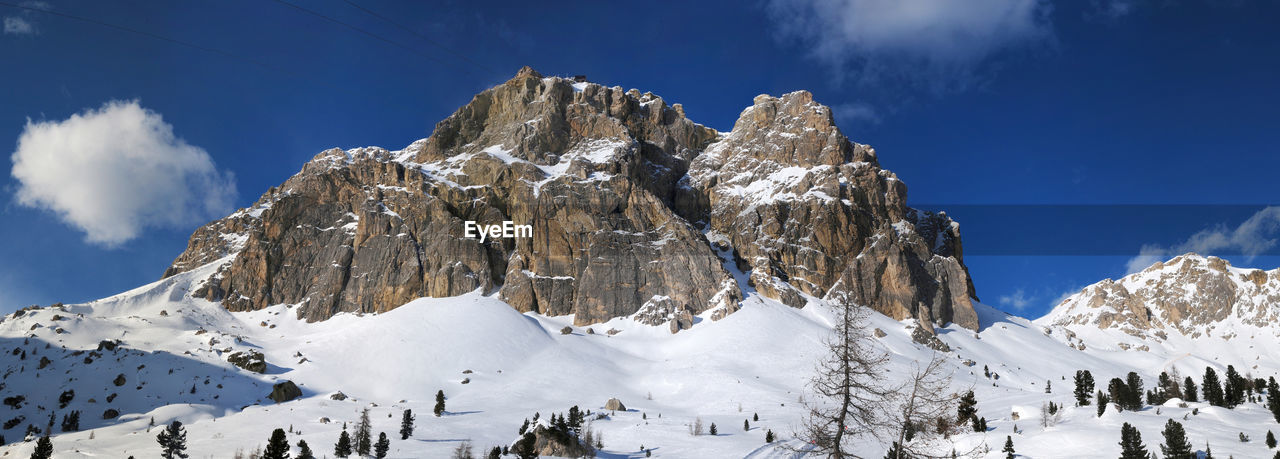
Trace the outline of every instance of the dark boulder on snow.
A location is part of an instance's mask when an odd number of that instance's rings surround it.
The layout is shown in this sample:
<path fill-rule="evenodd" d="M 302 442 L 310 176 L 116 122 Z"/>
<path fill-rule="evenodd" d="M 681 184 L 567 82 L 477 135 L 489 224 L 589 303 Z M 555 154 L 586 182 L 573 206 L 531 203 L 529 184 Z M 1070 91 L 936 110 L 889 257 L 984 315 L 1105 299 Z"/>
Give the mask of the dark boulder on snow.
<path fill-rule="evenodd" d="M 273 385 L 269 398 L 277 403 L 283 403 L 301 397 L 303 394 L 299 387 L 291 381 L 287 380 Z"/>
<path fill-rule="evenodd" d="M 238 352 L 229 355 L 227 361 L 240 368 L 257 373 L 265 373 L 267 368 L 263 354 L 260 352 L 252 351 Z"/>
<path fill-rule="evenodd" d="M 115 409 L 108 409 L 103 412 L 102 419 L 113 419 L 119 416 L 119 411 Z"/>

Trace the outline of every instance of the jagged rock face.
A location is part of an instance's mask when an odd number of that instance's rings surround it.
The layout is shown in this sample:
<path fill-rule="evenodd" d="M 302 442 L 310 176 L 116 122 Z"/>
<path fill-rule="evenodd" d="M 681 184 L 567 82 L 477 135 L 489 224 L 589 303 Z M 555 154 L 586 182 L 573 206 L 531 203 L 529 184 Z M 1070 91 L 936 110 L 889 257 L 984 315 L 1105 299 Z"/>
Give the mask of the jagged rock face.
<path fill-rule="evenodd" d="M 728 135 L 686 120 L 682 107 L 647 93 L 541 76 L 527 67 L 512 80 L 482 93 L 436 126 L 432 135 L 396 152 L 375 147 L 321 152 L 283 184 L 263 195 L 253 206 L 197 230 L 166 276 L 218 261 L 222 267 L 196 293 L 234 310 L 254 310 L 275 304 L 296 304 L 299 317 L 319 321 L 340 312 L 383 312 L 421 296 L 452 296 L 478 289 L 496 292 L 516 309 L 552 315 L 575 314 L 575 324 L 584 325 L 626 316 L 651 324 L 669 323 L 673 332 L 690 327 L 704 311 L 714 321 L 736 310 L 743 294 L 727 267 L 736 261 L 760 292 L 799 307 L 802 293 L 819 297 L 841 292 L 894 317 L 978 327 L 970 302 L 972 287 L 962 262 L 957 225 L 944 215 L 924 214 L 905 207 L 905 186 L 877 164 L 874 150 L 848 141 L 832 123 L 830 112 L 803 92 L 776 98 L 761 96 Z M 532 237 L 480 240 L 464 236 L 464 222 L 529 224 Z M 740 255 L 727 265 L 717 252 Z"/>
<path fill-rule="evenodd" d="M 1108 279 L 1092 285 L 1066 299 L 1039 322 L 1058 327 L 1087 326 L 1119 330 L 1133 336 L 1163 340 L 1172 332 L 1195 338 L 1203 335 L 1224 322 L 1236 321 L 1261 327 L 1272 326 L 1280 317 L 1280 311 L 1274 307 L 1280 303 L 1280 269 L 1269 271 L 1235 268 L 1225 260 L 1215 257 L 1204 257 L 1191 253 L 1176 257 L 1166 262 L 1158 262 L 1142 271 L 1116 280 Z"/>
<path fill-rule="evenodd" d="M 958 226 L 944 214 L 923 213 L 906 207 L 906 187 L 894 174 L 879 167 L 874 149 L 848 141 L 835 125 L 830 109 L 814 102 L 810 93 L 801 90 L 778 98 L 760 95 L 742 114 L 731 132 L 694 161 L 688 175 L 688 185 L 702 193 L 712 235 L 735 248 L 757 291 L 797 307 L 806 302 L 799 293 L 820 297 L 845 296 L 897 319 L 912 318 L 942 324 L 953 322 L 976 330 L 978 323 L 970 298 L 975 296 L 962 257 Z"/>

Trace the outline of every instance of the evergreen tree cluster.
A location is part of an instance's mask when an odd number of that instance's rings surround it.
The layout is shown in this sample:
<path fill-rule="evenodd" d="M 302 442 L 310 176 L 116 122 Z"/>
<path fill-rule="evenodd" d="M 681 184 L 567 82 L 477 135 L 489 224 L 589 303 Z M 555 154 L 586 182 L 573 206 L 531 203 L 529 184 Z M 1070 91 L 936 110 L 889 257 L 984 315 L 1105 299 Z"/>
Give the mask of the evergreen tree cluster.
<path fill-rule="evenodd" d="M 585 454 L 594 454 L 594 449 L 603 445 L 589 428 L 584 430 L 585 418 L 591 413 L 581 409 L 576 405 L 569 408 L 566 414 L 552 413 L 548 419 L 546 428 L 538 430 L 537 423 L 541 416 L 540 413 L 534 413 L 532 425 L 529 419 L 525 419 L 518 432 L 521 437 L 510 451 L 520 457 L 536 457 L 536 453 L 533 448 L 539 434 L 557 443 L 568 445 L 571 449 L 575 447 Z"/>
<path fill-rule="evenodd" d="M 74 410 L 63 416 L 61 423 L 61 432 L 70 432 L 79 431 L 80 429 L 79 425 L 80 411 Z"/>
<path fill-rule="evenodd" d="M 1267 405 L 1274 418 L 1278 422 L 1280 422 L 1280 387 L 1274 377 L 1270 377 L 1267 386 Z"/>

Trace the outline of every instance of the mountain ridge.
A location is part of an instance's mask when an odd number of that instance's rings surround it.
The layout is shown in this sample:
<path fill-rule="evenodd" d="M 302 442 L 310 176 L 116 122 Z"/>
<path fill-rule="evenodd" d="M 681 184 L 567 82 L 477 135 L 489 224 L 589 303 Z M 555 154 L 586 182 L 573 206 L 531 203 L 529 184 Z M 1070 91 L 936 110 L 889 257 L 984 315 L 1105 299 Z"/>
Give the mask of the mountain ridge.
<path fill-rule="evenodd" d="M 714 320 L 736 311 L 747 287 L 798 308 L 805 297 L 848 296 L 896 319 L 915 318 L 928 328 L 953 322 L 972 329 L 979 325 L 970 300 L 977 297 L 963 262 L 958 225 L 944 214 L 922 213 L 906 206 L 906 186 L 891 172 L 880 168 L 873 148 L 850 142 L 835 125 L 832 112 L 804 91 L 757 97 L 728 134 L 686 120 L 683 108 L 652 94 L 541 75 L 526 66 L 511 80 L 483 92 L 437 125 L 432 135 L 395 152 L 376 147 L 322 151 L 285 183 L 268 191 L 251 207 L 199 228 L 164 276 L 170 276 L 227 256 L 234 259 L 197 293 L 234 311 L 260 309 L 277 303 L 297 304 L 300 317 L 320 321 L 338 312 L 383 312 L 418 297 L 454 296 L 477 289 L 496 292 L 517 310 L 573 316 L 579 326 L 628 315 L 652 325 L 669 324 L 673 332 L 692 326 L 694 316 L 710 310 Z M 461 237 L 463 222 L 472 220 L 489 223 L 508 221 L 531 226 L 533 237 L 482 242 Z M 743 286 L 722 266 L 721 250 L 735 254 L 734 264 L 751 275 Z"/>

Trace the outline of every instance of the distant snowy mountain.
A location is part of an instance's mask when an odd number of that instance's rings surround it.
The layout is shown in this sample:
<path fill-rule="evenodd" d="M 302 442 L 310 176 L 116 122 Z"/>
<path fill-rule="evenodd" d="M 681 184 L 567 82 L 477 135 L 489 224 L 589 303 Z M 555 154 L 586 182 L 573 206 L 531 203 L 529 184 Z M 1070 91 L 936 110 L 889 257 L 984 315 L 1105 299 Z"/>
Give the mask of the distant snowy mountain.
<path fill-rule="evenodd" d="M 1280 342 L 1280 270 L 1240 269 L 1219 258 L 1185 254 L 1117 280 L 1103 280 L 1066 299 L 1048 314 L 1035 321 L 1065 343 L 1087 352 L 1118 353 L 1128 359 L 1140 359 L 1146 356 L 1169 360 L 1166 365 L 1202 372 L 1206 364 L 1221 367 L 1230 364 L 1241 370 L 1270 375 L 1279 367 Z"/>

